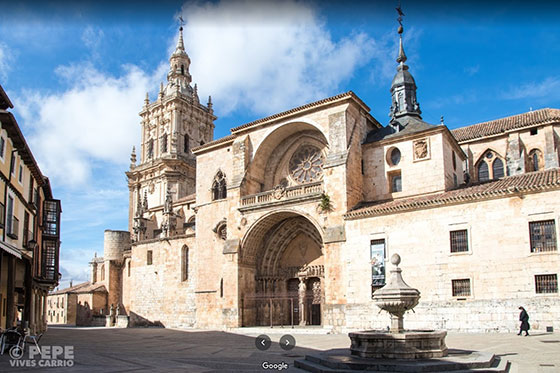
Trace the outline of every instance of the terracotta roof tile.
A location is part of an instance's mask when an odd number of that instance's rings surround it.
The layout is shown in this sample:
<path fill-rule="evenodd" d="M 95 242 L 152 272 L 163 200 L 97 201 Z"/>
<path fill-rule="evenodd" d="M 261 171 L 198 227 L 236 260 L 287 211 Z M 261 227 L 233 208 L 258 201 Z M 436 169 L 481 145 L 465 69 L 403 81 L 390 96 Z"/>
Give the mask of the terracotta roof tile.
<path fill-rule="evenodd" d="M 560 109 L 555 109 L 546 108 L 512 116 L 472 125 L 456 129 L 451 131 L 458 142 L 461 142 L 503 133 L 508 131 L 526 127 L 554 122 L 560 122 Z"/>
<path fill-rule="evenodd" d="M 71 293 L 84 293 L 100 291 L 107 291 L 104 285 L 101 283 L 91 284 L 88 280 L 88 282 L 81 283 L 77 285 L 56 291 L 48 294 L 51 295 L 57 295 Z"/>
<path fill-rule="evenodd" d="M 501 197 L 518 193 L 547 190 L 552 189 L 560 189 L 560 168 L 546 170 L 528 173 L 520 175 L 506 177 L 499 180 L 482 183 L 432 195 L 421 196 L 388 201 L 366 202 L 359 205 L 357 207 L 345 214 L 345 218 L 349 220 L 371 216 L 375 216 L 434 207 L 450 204 L 466 203 L 474 201 Z"/>

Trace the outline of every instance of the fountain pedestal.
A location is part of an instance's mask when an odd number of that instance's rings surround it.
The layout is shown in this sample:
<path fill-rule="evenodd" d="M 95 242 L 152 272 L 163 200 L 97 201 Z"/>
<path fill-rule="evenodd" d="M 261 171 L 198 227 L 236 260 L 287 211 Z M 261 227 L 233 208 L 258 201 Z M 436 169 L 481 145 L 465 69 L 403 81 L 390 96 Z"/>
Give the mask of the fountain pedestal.
<path fill-rule="evenodd" d="M 396 267 L 391 270 L 391 275 L 388 282 L 385 286 L 374 293 L 373 298 L 377 306 L 391 314 L 391 326 L 389 332 L 381 331 L 367 331 L 348 333 L 351 340 L 350 354 L 366 358 L 415 359 L 423 359 L 447 356 L 448 351 L 445 343 L 446 331 L 423 330 L 405 330 L 403 320 L 404 313 L 417 305 L 420 297 L 419 291 L 407 285 L 404 281 L 401 274 L 402 270 L 398 266 L 401 260 L 399 254 L 394 254 L 391 258 L 391 263 Z"/>

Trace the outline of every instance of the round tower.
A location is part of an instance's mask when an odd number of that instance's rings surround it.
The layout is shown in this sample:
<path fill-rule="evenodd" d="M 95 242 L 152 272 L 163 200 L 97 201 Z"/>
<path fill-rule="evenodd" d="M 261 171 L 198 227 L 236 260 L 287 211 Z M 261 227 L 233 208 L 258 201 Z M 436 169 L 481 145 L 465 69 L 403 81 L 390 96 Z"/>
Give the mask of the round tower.
<path fill-rule="evenodd" d="M 123 253 L 126 249 L 130 248 L 130 233 L 127 231 L 105 230 L 104 235 L 104 260 L 120 261 L 123 260 Z"/>

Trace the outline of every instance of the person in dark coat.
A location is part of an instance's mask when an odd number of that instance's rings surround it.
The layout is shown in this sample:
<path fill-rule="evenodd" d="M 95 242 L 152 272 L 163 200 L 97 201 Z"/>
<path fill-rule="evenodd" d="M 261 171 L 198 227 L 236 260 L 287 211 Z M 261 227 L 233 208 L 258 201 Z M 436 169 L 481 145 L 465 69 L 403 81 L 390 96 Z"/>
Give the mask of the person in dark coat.
<path fill-rule="evenodd" d="M 521 310 L 519 318 L 519 321 L 521 321 L 520 330 L 518 334 L 519 335 L 521 335 L 524 330 L 525 332 L 525 336 L 529 336 L 528 331 L 530 329 L 529 320 L 529 316 L 526 310 L 522 306 L 518 308 Z"/>

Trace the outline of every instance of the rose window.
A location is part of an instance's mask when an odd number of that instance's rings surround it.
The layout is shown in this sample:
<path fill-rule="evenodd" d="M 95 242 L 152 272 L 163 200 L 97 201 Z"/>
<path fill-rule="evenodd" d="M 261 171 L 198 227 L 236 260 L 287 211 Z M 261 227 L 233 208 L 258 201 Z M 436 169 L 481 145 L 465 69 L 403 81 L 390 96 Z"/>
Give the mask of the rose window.
<path fill-rule="evenodd" d="M 289 163 L 289 170 L 292 177 L 297 183 L 308 183 L 317 181 L 321 179 L 323 170 L 323 157 L 320 150 L 313 146 L 306 146 L 298 149 L 292 157 Z"/>

